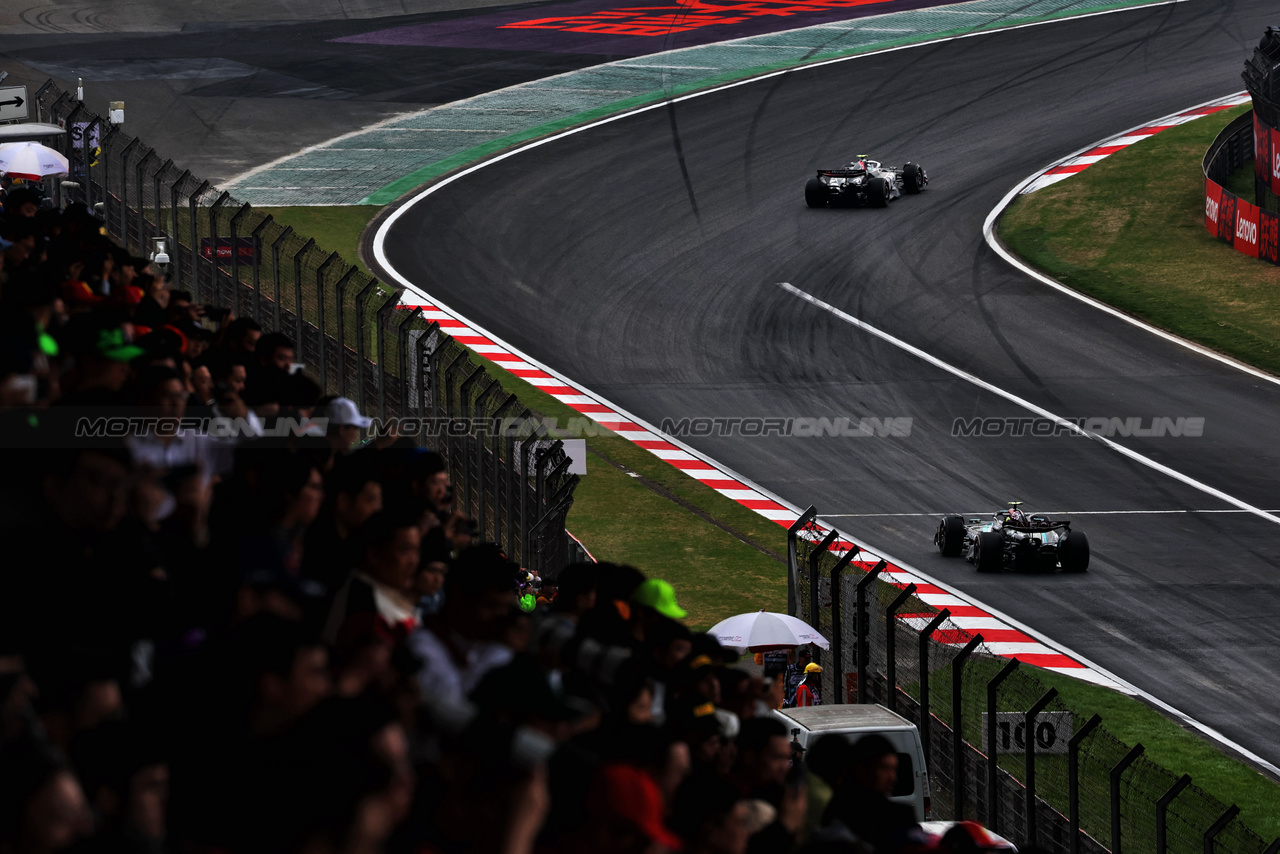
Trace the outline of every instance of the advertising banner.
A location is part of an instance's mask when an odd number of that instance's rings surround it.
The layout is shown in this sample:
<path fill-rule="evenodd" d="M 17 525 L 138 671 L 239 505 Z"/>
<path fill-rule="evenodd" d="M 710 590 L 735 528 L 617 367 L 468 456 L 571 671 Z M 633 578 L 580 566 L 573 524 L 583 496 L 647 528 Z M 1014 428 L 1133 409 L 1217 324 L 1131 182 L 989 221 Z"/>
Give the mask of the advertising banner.
<path fill-rule="evenodd" d="M 1268 186 L 1272 186 L 1271 181 L 1272 161 L 1271 157 L 1272 141 L 1272 130 L 1260 120 L 1255 111 L 1253 117 L 1254 141 L 1254 173 Z"/>
<path fill-rule="evenodd" d="M 1257 258 L 1259 254 L 1259 207 L 1243 200 L 1239 200 L 1236 207 L 1235 225 L 1233 235 L 1235 251 Z"/>
<path fill-rule="evenodd" d="M 240 263 L 251 263 L 260 254 L 260 240 L 252 236 L 236 237 L 234 245 L 230 237 L 218 237 L 216 245 L 217 259 L 229 261 L 234 253 L 238 255 Z M 208 238 L 200 238 L 200 253 L 203 258 L 210 260 L 213 256 L 213 242 Z"/>
<path fill-rule="evenodd" d="M 1205 181 L 1205 227 L 1211 235 L 1217 236 L 1220 232 L 1218 227 L 1220 202 L 1222 191 L 1220 186 L 1206 176 Z"/>
<path fill-rule="evenodd" d="M 1268 145 L 1268 156 L 1265 162 L 1269 165 L 1263 171 L 1268 180 L 1271 191 L 1280 195 L 1280 130 L 1270 129 L 1268 133 L 1269 140 Z"/>
<path fill-rule="evenodd" d="M 1230 245 L 1234 245 L 1234 236 L 1236 221 L 1235 215 L 1238 198 L 1233 194 L 1225 190 L 1220 190 L 1220 199 L 1218 207 L 1217 234 L 1219 239 Z"/>
<path fill-rule="evenodd" d="M 1274 264 L 1280 264 L 1280 218 L 1274 213 L 1264 210 L 1259 210 L 1259 234 L 1258 257 Z"/>

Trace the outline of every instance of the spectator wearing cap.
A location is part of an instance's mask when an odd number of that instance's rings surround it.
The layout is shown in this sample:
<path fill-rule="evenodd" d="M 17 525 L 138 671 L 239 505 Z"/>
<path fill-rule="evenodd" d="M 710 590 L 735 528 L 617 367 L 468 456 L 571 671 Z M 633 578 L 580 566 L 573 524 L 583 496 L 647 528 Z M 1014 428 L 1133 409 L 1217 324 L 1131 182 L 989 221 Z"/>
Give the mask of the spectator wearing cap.
<path fill-rule="evenodd" d="M 24 186 L 14 186 L 9 189 L 3 200 L 3 214 L 7 217 L 14 217 L 35 218 L 40 209 L 40 195 L 35 189 Z"/>
<path fill-rule="evenodd" d="M 355 402 L 348 398 L 336 397 L 317 407 L 317 417 L 327 418 L 326 437 L 337 454 L 346 454 L 351 452 L 353 448 L 360 440 L 361 431 L 368 428 L 372 423 L 372 418 L 361 415 Z"/>
<path fill-rule="evenodd" d="M 654 846 L 677 852 L 683 850 L 683 842 L 665 823 L 666 809 L 662 792 L 657 782 L 643 770 L 627 764 L 612 764 L 599 769 L 589 790 L 586 807 L 587 821 L 581 830 L 568 840 L 564 849 L 571 854 L 592 854 L 606 850 L 615 854 L 645 854 L 654 850 Z"/>
<path fill-rule="evenodd" d="M 794 706 L 798 708 L 820 705 L 821 701 L 819 690 L 822 669 L 820 665 L 810 662 L 805 668 L 804 677 L 797 687 L 795 693 Z"/>
<path fill-rule="evenodd" d="M 677 604 L 674 590 L 670 583 L 660 579 L 646 579 L 631 593 L 630 602 L 632 606 L 630 622 L 632 634 L 637 642 L 645 642 L 648 628 L 665 620 L 675 621 L 684 619 L 688 613 Z M 688 653 L 687 647 L 683 652 Z"/>
<path fill-rule="evenodd" d="M 325 631 L 326 639 L 340 646 L 345 632 L 358 631 L 369 624 L 378 632 L 396 641 L 401 640 L 417 627 L 416 601 L 412 595 L 412 587 L 420 556 L 420 535 L 415 516 L 402 510 L 383 510 L 371 516 L 361 529 L 359 535 L 362 548 L 362 557 L 356 572 L 345 580 L 335 597 Z M 347 629 L 350 622 L 357 628 Z"/>
<path fill-rule="evenodd" d="M 100 406 L 122 403 L 120 394 L 130 377 L 130 362 L 146 353 L 143 349 L 130 341 L 122 327 L 109 316 L 83 315 L 74 318 L 65 326 L 63 343 L 74 359 L 74 365 L 62 378 L 63 395 L 56 403 L 61 406 Z"/>

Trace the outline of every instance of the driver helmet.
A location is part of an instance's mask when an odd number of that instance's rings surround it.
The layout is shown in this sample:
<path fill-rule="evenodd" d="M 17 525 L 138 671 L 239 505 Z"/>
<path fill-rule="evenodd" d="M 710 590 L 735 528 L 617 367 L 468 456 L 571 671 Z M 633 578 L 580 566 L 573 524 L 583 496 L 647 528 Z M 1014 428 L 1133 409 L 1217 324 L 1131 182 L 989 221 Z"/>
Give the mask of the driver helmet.
<path fill-rule="evenodd" d="M 1015 506 L 1010 510 L 1009 515 L 1010 520 L 1018 524 L 1026 524 L 1026 515 L 1020 508 Z"/>

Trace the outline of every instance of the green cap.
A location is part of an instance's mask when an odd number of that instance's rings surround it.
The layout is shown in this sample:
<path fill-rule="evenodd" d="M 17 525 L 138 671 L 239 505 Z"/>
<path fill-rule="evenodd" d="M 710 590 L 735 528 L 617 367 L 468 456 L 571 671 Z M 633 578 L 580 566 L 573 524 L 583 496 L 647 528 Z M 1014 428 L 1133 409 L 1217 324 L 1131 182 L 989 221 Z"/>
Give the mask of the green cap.
<path fill-rule="evenodd" d="M 688 613 L 677 604 L 673 587 L 668 582 L 658 579 L 649 579 L 644 582 L 636 589 L 631 598 L 633 602 L 652 608 L 660 614 L 671 619 L 683 619 Z"/>
<path fill-rule="evenodd" d="M 527 612 L 533 611 L 536 607 L 536 598 L 531 594 L 527 593 L 519 597 L 519 605 L 522 611 Z"/>
<path fill-rule="evenodd" d="M 96 347 L 99 354 L 105 358 L 114 361 L 130 361 L 147 352 L 142 348 L 128 342 L 122 328 L 117 328 L 99 331 Z"/>

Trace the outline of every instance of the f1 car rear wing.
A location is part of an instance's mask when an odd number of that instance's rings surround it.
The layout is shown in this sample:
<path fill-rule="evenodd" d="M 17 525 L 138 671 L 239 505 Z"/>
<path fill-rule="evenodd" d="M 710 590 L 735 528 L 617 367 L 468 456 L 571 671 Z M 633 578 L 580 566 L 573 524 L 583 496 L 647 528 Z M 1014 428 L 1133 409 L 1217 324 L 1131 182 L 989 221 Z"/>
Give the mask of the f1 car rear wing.
<path fill-rule="evenodd" d="M 839 177 L 843 178 L 859 176 L 865 174 L 865 170 L 857 169 L 842 169 L 817 170 L 818 177 Z"/>

